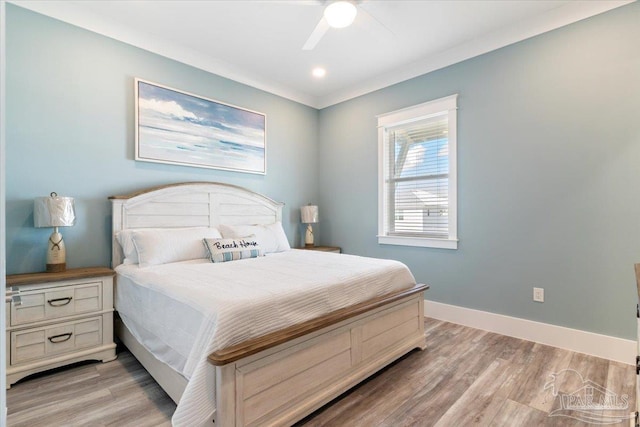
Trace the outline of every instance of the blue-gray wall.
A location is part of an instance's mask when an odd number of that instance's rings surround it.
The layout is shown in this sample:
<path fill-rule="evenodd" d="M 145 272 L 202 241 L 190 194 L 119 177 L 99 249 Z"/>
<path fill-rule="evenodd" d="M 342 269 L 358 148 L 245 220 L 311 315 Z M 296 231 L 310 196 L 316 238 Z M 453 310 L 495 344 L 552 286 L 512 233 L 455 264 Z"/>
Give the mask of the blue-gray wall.
<path fill-rule="evenodd" d="M 632 267 L 640 258 L 640 3 L 636 3 L 320 111 L 320 202 L 323 243 L 341 245 L 347 253 L 398 259 L 408 264 L 418 281 L 432 285 L 426 299 L 621 337 L 633 338 L 635 329 L 635 281 Z M 459 250 L 447 250 L 377 245 L 377 115 L 458 92 L 458 152 Z M 532 303 L 532 287 L 545 287 L 545 303 Z"/>
<path fill-rule="evenodd" d="M 109 265 L 111 216 L 107 196 L 126 193 L 150 186 L 186 181 L 217 181 L 240 185 L 286 203 L 283 222 L 292 244 L 299 244 L 299 206 L 318 200 L 317 164 L 307 161 L 316 157 L 318 111 L 302 105 L 32 12 L 12 5 L 7 5 L 7 143 L 6 152 L 7 270 L 9 274 L 44 270 L 46 243 L 51 229 L 33 229 L 33 199 L 53 192 L 76 198 L 77 221 L 75 226 L 61 229 L 66 241 L 68 266 Z M 134 161 L 134 77 L 142 78 L 203 96 L 262 112 L 267 114 L 267 176 L 139 162 Z"/>
<path fill-rule="evenodd" d="M 635 296 L 633 263 L 640 261 L 640 54 L 640 4 L 636 3 L 464 62 L 317 112 L 301 105 L 10 5 L 7 9 L 7 267 L 8 273 L 43 270 L 48 229 L 33 229 L 32 199 L 54 191 L 77 198 L 77 225 L 64 229 L 70 266 L 108 265 L 110 257 L 110 208 L 106 197 L 154 185 L 193 180 L 221 181 L 241 185 L 286 203 L 284 224 L 292 244 L 299 242 L 298 207 L 310 201 L 320 204 L 320 242 L 342 246 L 347 253 L 398 259 L 408 264 L 419 281 L 432 284 L 428 299 L 626 338 L 633 338 Z M 377 245 L 377 154 L 376 115 L 459 92 L 459 247 L 457 251 Z M 133 160 L 133 80 L 135 76 L 268 114 L 268 174 L 264 176 L 137 162 Z M 532 286 L 545 287 L 545 304 L 532 303 Z M 319 162 L 309 162 L 318 153 Z"/>

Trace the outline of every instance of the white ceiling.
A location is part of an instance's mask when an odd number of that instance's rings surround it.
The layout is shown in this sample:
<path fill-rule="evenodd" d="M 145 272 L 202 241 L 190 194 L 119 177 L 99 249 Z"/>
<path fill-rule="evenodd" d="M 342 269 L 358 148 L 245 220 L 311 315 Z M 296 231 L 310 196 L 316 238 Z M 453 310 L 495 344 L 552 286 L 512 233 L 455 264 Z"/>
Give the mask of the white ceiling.
<path fill-rule="evenodd" d="M 359 12 L 353 25 L 344 29 L 330 29 L 313 51 L 303 51 L 302 47 L 323 14 L 326 1 L 283 0 L 135 1 L 28 1 L 16 0 L 12 3 L 200 68 L 317 108 L 322 108 L 481 54 L 626 4 L 632 1 L 521 0 L 473 1 L 365 0 L 358 2 Z M 311 71 L 316 65 L 326 68 L 327 76 L 320 80 L 312 77 Z"/>

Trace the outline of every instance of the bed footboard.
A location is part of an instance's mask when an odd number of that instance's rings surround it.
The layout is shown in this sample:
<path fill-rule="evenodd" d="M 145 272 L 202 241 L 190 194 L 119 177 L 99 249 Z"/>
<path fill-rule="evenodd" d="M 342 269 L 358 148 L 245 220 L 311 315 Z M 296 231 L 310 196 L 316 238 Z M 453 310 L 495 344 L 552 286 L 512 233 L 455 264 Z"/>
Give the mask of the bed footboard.
<path fill-rule="evenodd" d="M 424 304 L 423 293 L 427 286 L 418 285 L 409 292 L 399 295 L 376 308 L 364 310 L 327 326 L 265 349 L 254 343 L 243 344 L 252 355 L 244 356 L 230 348 L 226 354 L 234 354 L 234 361 L 222 364 L 220 353 L 215 353 L 209 358 L 216 366 L 217 393 L 215 426 L 243 426 L 290 425 L 306 416 L 414 348 L 426 348 L 424 332 Z"/>

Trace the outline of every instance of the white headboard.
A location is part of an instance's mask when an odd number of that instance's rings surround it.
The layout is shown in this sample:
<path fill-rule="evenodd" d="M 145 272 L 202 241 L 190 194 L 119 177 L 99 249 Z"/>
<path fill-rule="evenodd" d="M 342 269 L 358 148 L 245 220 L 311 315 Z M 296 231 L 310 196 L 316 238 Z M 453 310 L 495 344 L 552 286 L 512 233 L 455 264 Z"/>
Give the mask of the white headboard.
<path fill-rule="evenodd" d="M 112 268 L 122 264 L 123 258 L 122 250 L 115 238 L 116 233 L 121 230 L 133 228 L 164 228 L 187 227 L 215 227 L 221 224 L 235 225 L 242 224 L 268 224 L 282 220 L 283 203 L 276 202 L 262 195 L 237 186 L 228 184 L 209 182 L 193 182 L 168 185 L 148 189 L 127 195 L 110 197 L 112 204 Z"/>

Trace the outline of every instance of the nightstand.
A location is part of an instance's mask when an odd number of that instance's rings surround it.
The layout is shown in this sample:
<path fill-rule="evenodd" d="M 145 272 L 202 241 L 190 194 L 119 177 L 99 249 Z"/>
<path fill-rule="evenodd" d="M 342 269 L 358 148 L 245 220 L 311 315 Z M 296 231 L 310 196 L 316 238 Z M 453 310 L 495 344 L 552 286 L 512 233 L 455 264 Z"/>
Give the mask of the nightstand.
<path fill-rule="evenodd" d="M 341 253 L 341 249 L 340 247 L 326 246 L 315 246 L 311 247 L 300 247 L 296 249 L 311 250 L 326 252 Z"/>
<path fill-rule="evenodd" d="M 7 295 L 11 295 L 11 302 L 6 302 L 7 388 L 19 380 L 34 373 L 85 360 L 99 360 L 106 362 L 116 358 L 113 336 L 113 279 L 115 272 L 111 269 L 100 267 L 69 269 L 63 272 L 10 275 L 6 277 Z"/>

